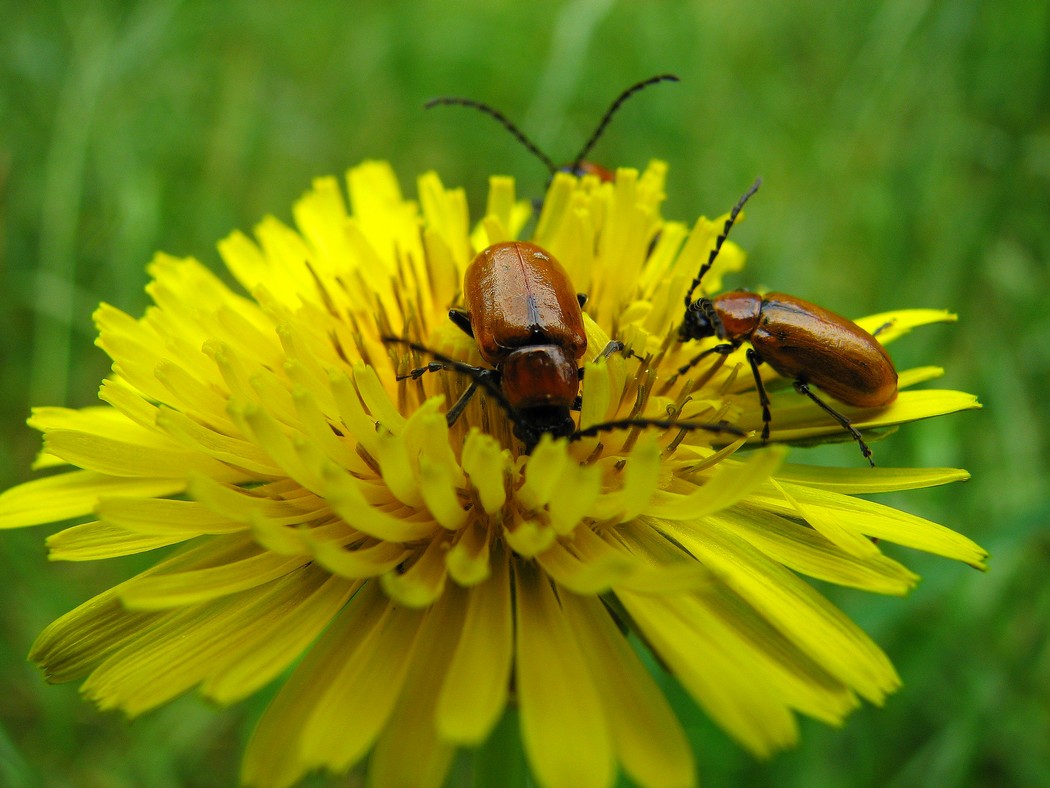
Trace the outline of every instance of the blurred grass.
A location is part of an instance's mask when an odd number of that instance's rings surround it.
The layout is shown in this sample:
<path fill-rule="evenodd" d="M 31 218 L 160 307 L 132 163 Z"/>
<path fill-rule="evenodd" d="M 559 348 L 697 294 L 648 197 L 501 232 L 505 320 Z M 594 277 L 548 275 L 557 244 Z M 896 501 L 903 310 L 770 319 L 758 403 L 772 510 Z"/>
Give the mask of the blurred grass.
<path fill-rule="evenodd" d="M 852 316 L 904 306 L 948 307 L 960 313 L 960 323 L 919 331 L 893 347 L 899 364 L 941 363 L 946 386 L 978 392 L 987 409 L 913 426 L 875 446 L 881 465 L 963 465 L 975 474 L 968 484 L 885 499 L 969 534 L 994 552 L 989 575 L 898 550 L 926 579 L 907 601 L 828 591 L 887 648 L 906 684 L 883 710 L 863 708 L 841 732 L 805 722 L 801 747 L 762 765 L 742 754 L 687 703 L 680 710 L 695 739 L 706 784 L 849 785 L 1033 785 L 1050 783 L 1050 605 L 1047 483 L 1050 253 L 1050 11 L 1046 2 L 917 2 L 768 4 L 580 2 L 547 5 L 401 2 L 228 3 L 182 2 L 5 4 L 0 39 L 0 382 L 0 484 L 25 479 L 38 439 L 22 425 L 30 404 L 90 405 L 108 364 L 93 346 L 92 310 L 103 299 L 138 314 L 146 303 L 144 266 L 155 249 L 197 256 L 218 269 L 214 243 L 234 228 L 250 228 L 268 211 L 288 220 L 291 203 L 317 174 L 339 173 L 366 156 L 390 159 L 411 194 L 415 174 L 435 167 L 447 183 L 464 185 L 479 210 L 489 172 L 513 173 L 523 195 L 538 195 L 547 173 L 490 120 L 464 109 L 421 110 L 433 94 L 470 95 L 504 109 L 557 160 L 570 158 L 619 89 L 650 74 L 674 71 L 683 83 L 657 86 L 627 106 L 593 154 L 602 163 L 640 165 L 658 156 L 672 165 L 666 215 L 687 220 L 725 211 L 758 173 L 766 180 L 735 237 L 751 254 L 740 284 L 786 290 Z M 33 529 L 0 538 L 0 567 L 8 581 L 0 618 L 0 785 L 227 785 L 233 780 L 246 732 L 262 701 L 217 714 L 192 697 L 128 725 L 81 702 L 72 687 L 48 688 L 23 658 L 36 633 L 56 616 L 136 569 L 135 560 L 95 565 L 47 565 L 40 529 Z M 813 449 L 830 462 L 856 463 L 850 448 Z"/>

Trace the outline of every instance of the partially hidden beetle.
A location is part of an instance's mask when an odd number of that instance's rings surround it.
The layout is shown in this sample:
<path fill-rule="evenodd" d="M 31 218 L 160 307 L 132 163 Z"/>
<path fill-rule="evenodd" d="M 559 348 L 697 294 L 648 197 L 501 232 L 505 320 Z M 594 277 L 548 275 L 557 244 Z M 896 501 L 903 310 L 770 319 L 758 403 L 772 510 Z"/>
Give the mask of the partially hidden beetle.
<path fill-rule="evenodd" d="M 706 263 L 701 267 L 685 295 L 685 315 L 677 333 L 680 342 L 714 336 L 723 342 L 700 353 L 677 371 L 682 375 L 710 354 L 726 356 L 748 342 L 747 355 L 762 408 L 763 442 L 769 439 L 771 418 L 770 403 L 758 366 L 763 363 L 793 382 L 796 390 L 813 401 L 853 436 L 871 467 L 875 465 L 870 448 L 848 418 L 823 400 L 809 387 L 813 385 L 834 399 L 853 407 L 878 408 L 891 404 L 897 397 L 897 373 L 889 356 L 875 336 L 849 320 L 819 306 L 790 295 L 774 292 L 762 295 L 741 290 L 693 300 L 693 295 L 712 266 L 744 204 L 758 189 L 762 181 L 757 180 L 732 209 Z"/>
<path fill-rule="evenodd" d="M 657 427 L 743 435 L 741 431 L 727 425 L 635 418 L 603 422 L 578 431 L 570 411 L 581 409 L 579 387 L 584 371 L 578 366 L 588 347 L 581 306 L 585 298 L 574 293 L 567 272 L 555 257 L 533 243 L 509 242 L 492 245 L 477 255 L 464 274 L 464 307 L 451 309 L 449 315 L 454 324 L 476 340 L 480 355 L 492 368 L 479 367 L 455 360 L 408 340 L 388 335 L 382 338 L 387 344 L 401 344 L 437 360 L 398 377 L 416 379 L 428 372 L 450 369 L 470 377 L 472 382 L 446 414 L 448 425 L 454 424 L 480 385 L 498 403 L 512 423 L 515 436 L 524 443 L 526 453 L 531 453 L 545 433 L 574 441 L 608 431 L 634 428 Z M 623 350 L 623 344 L 614 340 L 602 351 L 601 358 Z"/>
<path fill-rule="evenodd" d="M 459 97 L 439 97 L 429 100 L 424 106 L 428 109 L 436 106 L 447 105 L 467 106 L 478 110 L 495 119 L 509 131 L 519 142 L 545 165 L 552 176 L 558 172 L 567 172 L 577 176 L 594 175 L 602 181 L 613 181 L 615 172 L 585 159 L 601 137 L 612 118 L 624 103 L 633 95 L 646 87 L 662 82 L 677 82 L 680 78 L 671 74 L 660 74 L 639 82 L 624 90 L 612 103 L 587 141 L 570 164 L 559 166 L 524 134 L 521 130 L 502 113 L 489 105 L 472 99 Z"/>

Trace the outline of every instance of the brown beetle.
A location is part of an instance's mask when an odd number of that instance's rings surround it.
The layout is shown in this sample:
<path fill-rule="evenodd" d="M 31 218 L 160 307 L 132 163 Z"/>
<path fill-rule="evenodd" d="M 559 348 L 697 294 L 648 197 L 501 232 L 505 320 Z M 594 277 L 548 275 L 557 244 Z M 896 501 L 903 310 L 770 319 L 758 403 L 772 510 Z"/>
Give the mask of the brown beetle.
<path fill-rule="evenodd" d="M 558 437 L 572 434 L 576 428 L 569 412 L 577 398 L 582 371 L 578 366 L 587 348 L 582 309 L 583 299 L 574 293 L 569 276 L 558 260 L 541 248 L 525 241 L 495 244 L 479 253 L 464 274 L 464 309 L 453 308 L 448 315 L 456 325 L 476 340 L 482 358 L 499 371 L 502 394 L 521 422 Z M 617 342 L 605 352 L 605 356 L 623 347 Z"/>
<path fill-rule="evenodd" d="M 576 294 L 567 272 L 552 254 L 528 242 L 505 242 L 483 249 L 466 269 L 463 286 L 464 307 L 451 309 L 448 316 L 458 327 L 476 340 L 481 356 L 492 368 L 475 366 L 447 357 L 411 340 L 383 335 L 386 344 L 400 344 L 437 360 L 397 377 L 417 379 L 427 372 L 450 368 L 472 378 L 469 386 L 447 412 L 448 425 L 454 424 L 480 385 L 499 404 L 513 424 L 515 435 L 524 442 L 526 453 L 531 452 L 544 434 L 576 440 L 608 431 L 641 427 L 662 427 L 743 435 L 741 431 L 725 425 L 706 425 L 655 419 L 625 419 L 602 423 L 578 431 L 570 411 L 581 409 L 579 389 L 584 370 L 578 366 L 588 348 L 582 310 L 586 297 Z M 546 165 L 552 175 L 558 171 L 594 175 L 605 182 L 614 179 L 612 171 L 584 160 L 624 101 L 645 87 L 664 81 L 678 81 L 677 77 L 665 74 L 646 79 L 622 91 L 606 112 L 593 133 L 570 165 L 560 168 L 499 111 L 473 99 L 453 97 L 434 98 L 424 106 L 457 105 L 472 107 L 492 116 Z M 606 346 L 599 359 L 624 350 L 623 344 L 615 340 Z"/>
<path fill-rule="evenodd" d="M 728 355 L 746 342 L 750 344 L 747 355 L 763 410 L 763 441 L 768 440 L 771 420 L 770 403 L 758 366 L 764 362 L 781 375 L 793 380 L 795 389 L 809 398 L 837 421 L 857 442 L 865 458 L 874 467 L 870 449 L 850 420 L 821 399 L 810 388 L 811 383 L 836 400 L 854 407 L 882 407 L 890 404 L 897 398 L 897 373 L 888 354 L 875 337 L 851 321 L 817 305 L 783 293 L 757 294 L 745 291 L 734 291 L 711 298 L 692 299 L 693 294 L 716 259 L 720 249 L 743 206 L 759 187 L 761 181 L 757 180 L 731 211 L 708 259 L 693 280 L 685 297 L 685 315 L 677 333 L 681 341 L 715 336 L 724 342 L 704 351 L 678 370 L 682 375 L 709 354 Z"/>

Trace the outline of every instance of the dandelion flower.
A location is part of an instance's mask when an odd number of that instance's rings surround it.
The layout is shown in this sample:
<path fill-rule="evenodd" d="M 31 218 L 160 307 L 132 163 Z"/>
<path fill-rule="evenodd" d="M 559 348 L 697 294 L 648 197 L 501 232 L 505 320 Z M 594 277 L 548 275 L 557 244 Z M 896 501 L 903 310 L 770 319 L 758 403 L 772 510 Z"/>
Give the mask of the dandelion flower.
<path fill-rule="evenodd" d="M 194 260 L 158 255 L 150 265 L 152 305 L 137 319 L 105 303 L 97 310 L 98 344 L 114 361 L 96 408 L 36 408 L 29 423 L 44 434 L 38 467 L 60 470 L 0 495 L 0 526 L 13 527 L 87 517 L 49 539 L 51 559 L 85 562 L 170 547 L 154 566 L 63 615 L 42 633 L 30 653 L 52 682 L 83 680 L 82 693 L 100 707 L 138 716 L 193 688 L 224 705 L 284 680 L 248 745 L 241 779 L 255 785 L 290 785 L 311 770 L 345 771 L 365 762 L 374 784 L 441 785 L 457 749 L 484 743 L 508 706 L 517 707 L 527 762 L 540 785 L 611 785 L 620 770 L 639 785 L 691 785 L 698 771 L 684 733 L 640 655 L 647 649 L 728 734 L 760 757 L 796 742 L 799 713 L 836 725 L 863 700 L 879 704 L 900 682 L 886 655 L 806 581 L 806 577 L 883 594 L 905 594 L 918 578 L 880 548 L 889 541 L 981 567 L 982 548 L 939 524 L 854 496 L 960 481 L 967 473 L 953 469 L 826 468 L 786 463 L 784 443 L 841 439 L 841 427 L 789 387 L 774 391 L 771 445 L 760 445 L 761 409 L 741 353 L 673 375 L 701 346 L 675 338 L 683 296 L 722 225 L 702 218 L 691 227 L 661 218 L 665 166 L 620 171 L 612 184 L 560 174 L 553 180 L 531 239 L 559 259 L 586 300 L 587 351 L 579 427 L 625 418 L 735 425 L 748 436 L 660 427 L 613 430 L 571 441 L 546 436 L 527 454 L 500 404 L 481 391 L 451 427 L 444 414 L 471 381 L 449 369 L 398 381 L 398 375 L 431 360 L 380 338 L 395 333 L 466 363 L 481 364 L 475 342 L 446 319 L 476 251 L 521 236 L 531 214 L 507 178 L 492 178 L 485 217 L 471 228 L 465 195 L 430 174 L 420 177 L 418 202 L 404 200 L 389 165 L 369 162 L 348 172 L 349 210 L 334 178 L 319 179 L 294 208 L 296 229 L 267 217 L 250 237 L 234 232 L 218 248 L 245 296 Z M 889 408 L 846 412 L 867 434 L 978 405 L 970 394 L 912 387 L 941 373 L 928 367 L 900 371 L 900 397 Z M 923 324 L 954 319 L 940 311 L 905 310 L 859 320 L 887 343 Z M 703 285 L 716 293 L 723 274 L 743 266 L 742 250 L 728 242 Z M 611 338 L 622 340 L 634 353 L 595 359 Z"/>

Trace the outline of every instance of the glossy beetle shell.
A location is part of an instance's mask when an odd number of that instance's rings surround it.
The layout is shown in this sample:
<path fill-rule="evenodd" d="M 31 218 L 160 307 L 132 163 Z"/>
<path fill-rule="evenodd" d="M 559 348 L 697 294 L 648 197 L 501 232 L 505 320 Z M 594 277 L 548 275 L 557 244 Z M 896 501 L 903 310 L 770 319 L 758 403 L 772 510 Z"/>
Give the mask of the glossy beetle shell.
<path fill-rule="evenodd" d="M 875 337 L 851 321 L 817 305 L 783 293 L 768 293 L 763 296 L 743 291 L 734 291 L 713 299 L 713 305 L 723 322 L 725 337 L 731 341 L 739 339 L 748 341 L 765 363 L 785 377 L 814 384 L 836 400 L 857 407 L 880 407 L 892 403 L 897 398 L 897 374 L 889 355 Z"/>
<path fill-rule="evenodd" d="M 538 246 L 525 242 L 509 242 L 490 246 L 477 255 L 464 274 L 464 298 L 472 329 L 482 357 L 493 366 L 499 365 L 512 350 L 528 346 L 556 345 L 564 349 L 574 363 L 582 358 L 587 346 L 582 311 L 568 273 L 553 256 Z"/>

